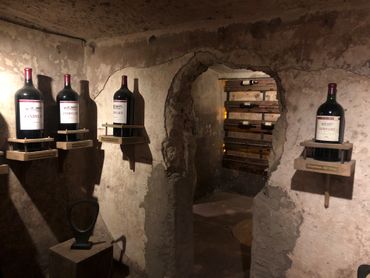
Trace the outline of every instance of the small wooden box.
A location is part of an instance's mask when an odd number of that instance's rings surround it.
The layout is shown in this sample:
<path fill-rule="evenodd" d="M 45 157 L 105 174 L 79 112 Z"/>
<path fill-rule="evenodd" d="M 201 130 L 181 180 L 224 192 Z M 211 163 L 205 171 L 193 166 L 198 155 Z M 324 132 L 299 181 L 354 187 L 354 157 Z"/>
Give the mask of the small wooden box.
<path fill-rule="evenodd" d="M 89 250 L 79 250 L 70 248 L 74 240 L 74 238 L 54 246 L 49 249 L 49 278 L 107 278 L 111 277 L 113 257 L 113 247 L 111 244 L 104 241 L 100 241 L 93 238 L 93 247 Z"/>

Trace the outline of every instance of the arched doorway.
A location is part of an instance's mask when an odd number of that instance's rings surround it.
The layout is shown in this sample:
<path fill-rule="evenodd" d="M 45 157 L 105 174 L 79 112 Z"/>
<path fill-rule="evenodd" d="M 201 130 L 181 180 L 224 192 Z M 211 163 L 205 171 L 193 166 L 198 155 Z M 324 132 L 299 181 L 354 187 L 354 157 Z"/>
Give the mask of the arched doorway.
<path fill-rule="evenodd" d="M 174 247 L 175 263 L 173 271 L 181 277 L 190 277 L 193 269 L 193 214 L 192 207 L 197 174 L 195 164 L 196 143 L 195 132 L 195 116 L 193 106 L 193 100 L 191 94 L 191 87 L 196 78 L 208 69 L 211 65 L 222 64 L 232 68 L 245 68 L 253 70 L 261 70 L 268 73 L 278 81 L 279 78 L 268 68 L 254 68 L 249 66 L 237 65 L 231 64 L 217 57 L 213 54 L 208 52 L 199 52 L 194 55 L 192 59 L 177 72 L 173 80 L 167 96 L 165 111 L 165 121 L 166 137 L 161 148 L 167 168 L 167 174 L 170 185 L 173 190 L 173 215 Z M 282 147 L 276 147 L 273 142 L 273 151 L 270 158 L 269 168 L 269 172 L 276 168 L 282 153 Z M 282 111 L 282 116 L 276 125 L 278 129 L 285 131 L 284 111 Z M 273 137 L 279 137 L 276 141 L 283 142 L 285 138 L 285 132 L 278 132 Z M 281 95 L 282 89 L 279 82 L 277 82 L 279 94 L 279 103 L 283 104 Z"/>

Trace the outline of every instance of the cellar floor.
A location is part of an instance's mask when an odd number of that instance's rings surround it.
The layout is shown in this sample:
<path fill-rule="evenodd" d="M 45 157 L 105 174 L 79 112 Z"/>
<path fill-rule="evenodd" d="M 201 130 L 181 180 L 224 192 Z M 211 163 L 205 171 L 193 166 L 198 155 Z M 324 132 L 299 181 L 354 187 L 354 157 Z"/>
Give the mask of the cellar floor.
<path fill-rule="evenodd" d="M 197 277 L 230 278 L 249 277 L 252 234 L 252 212 L 251 210 L 253 198 L 236 194 L 222 192 L 218 192 L 207 198 L 199 201 L 193 205 L 194 225 L 194 262 L 193 277 Z"/>

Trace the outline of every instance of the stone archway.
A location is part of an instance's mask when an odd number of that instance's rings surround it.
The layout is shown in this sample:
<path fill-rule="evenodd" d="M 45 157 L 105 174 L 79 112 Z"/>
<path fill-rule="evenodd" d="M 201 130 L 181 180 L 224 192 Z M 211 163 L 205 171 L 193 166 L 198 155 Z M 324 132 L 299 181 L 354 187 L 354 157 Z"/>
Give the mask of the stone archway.
<path fill-rule="evenodd" d="M 217 64 L 223 64 L 233 68 L 244 68 L 263 71 L 267 73 L 277 81 L 279 100 L 283 110 L 277 126 L 280 131 L 274 135 L 274 149 L 270 163 L 270 172 L 276 168 L 278 164 L 283 151 L 282 145 L 285 139 L 285 130 L 286 126 L 284 106 L 282 95 L 283 91 L 278 76 L 267 68 L 258 68 L 242 65 L 236 65 L 222 59 L 217 55 L 210 52 L 197 52 L 176 74 L 173 80 L 167 96 L 165 107 L 165 122 L 166 138 L 162 145 L 162 151 L 167 170 L 168 186 L 171 188 L 172 196 L 170 196 L 173 206 L 173 215 L 169 216 L 173 219 L 172 223 L 174 255 L 175 260 L 168 271 L 178 277 L 190 277 L 193 266 L 193 218 L 192 214 L 193 196 L 193 189 L 196 175 L 194 163 L 194 159 L 196 146 L 194 132 L 194 120 L 193 101 L 191 95 L 191 87 L 196 78 L 204 72 L 211 66 Z"/>

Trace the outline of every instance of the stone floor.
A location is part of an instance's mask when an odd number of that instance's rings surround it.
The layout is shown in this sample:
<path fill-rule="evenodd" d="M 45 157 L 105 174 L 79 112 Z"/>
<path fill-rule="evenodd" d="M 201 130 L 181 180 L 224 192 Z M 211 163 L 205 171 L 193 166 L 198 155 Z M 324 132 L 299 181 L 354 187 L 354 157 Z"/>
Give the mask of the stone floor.
<path fill-rule="evenodd" d="M 211 278 L 234 278 L 249 277 L 250 260 L 252 235 L 252 214 L 251 210 L 253 198 L 236 194 L 219 192 L 194 204 L 193 208 L 194 218 L 194 262 L 193 277 Z"/>

